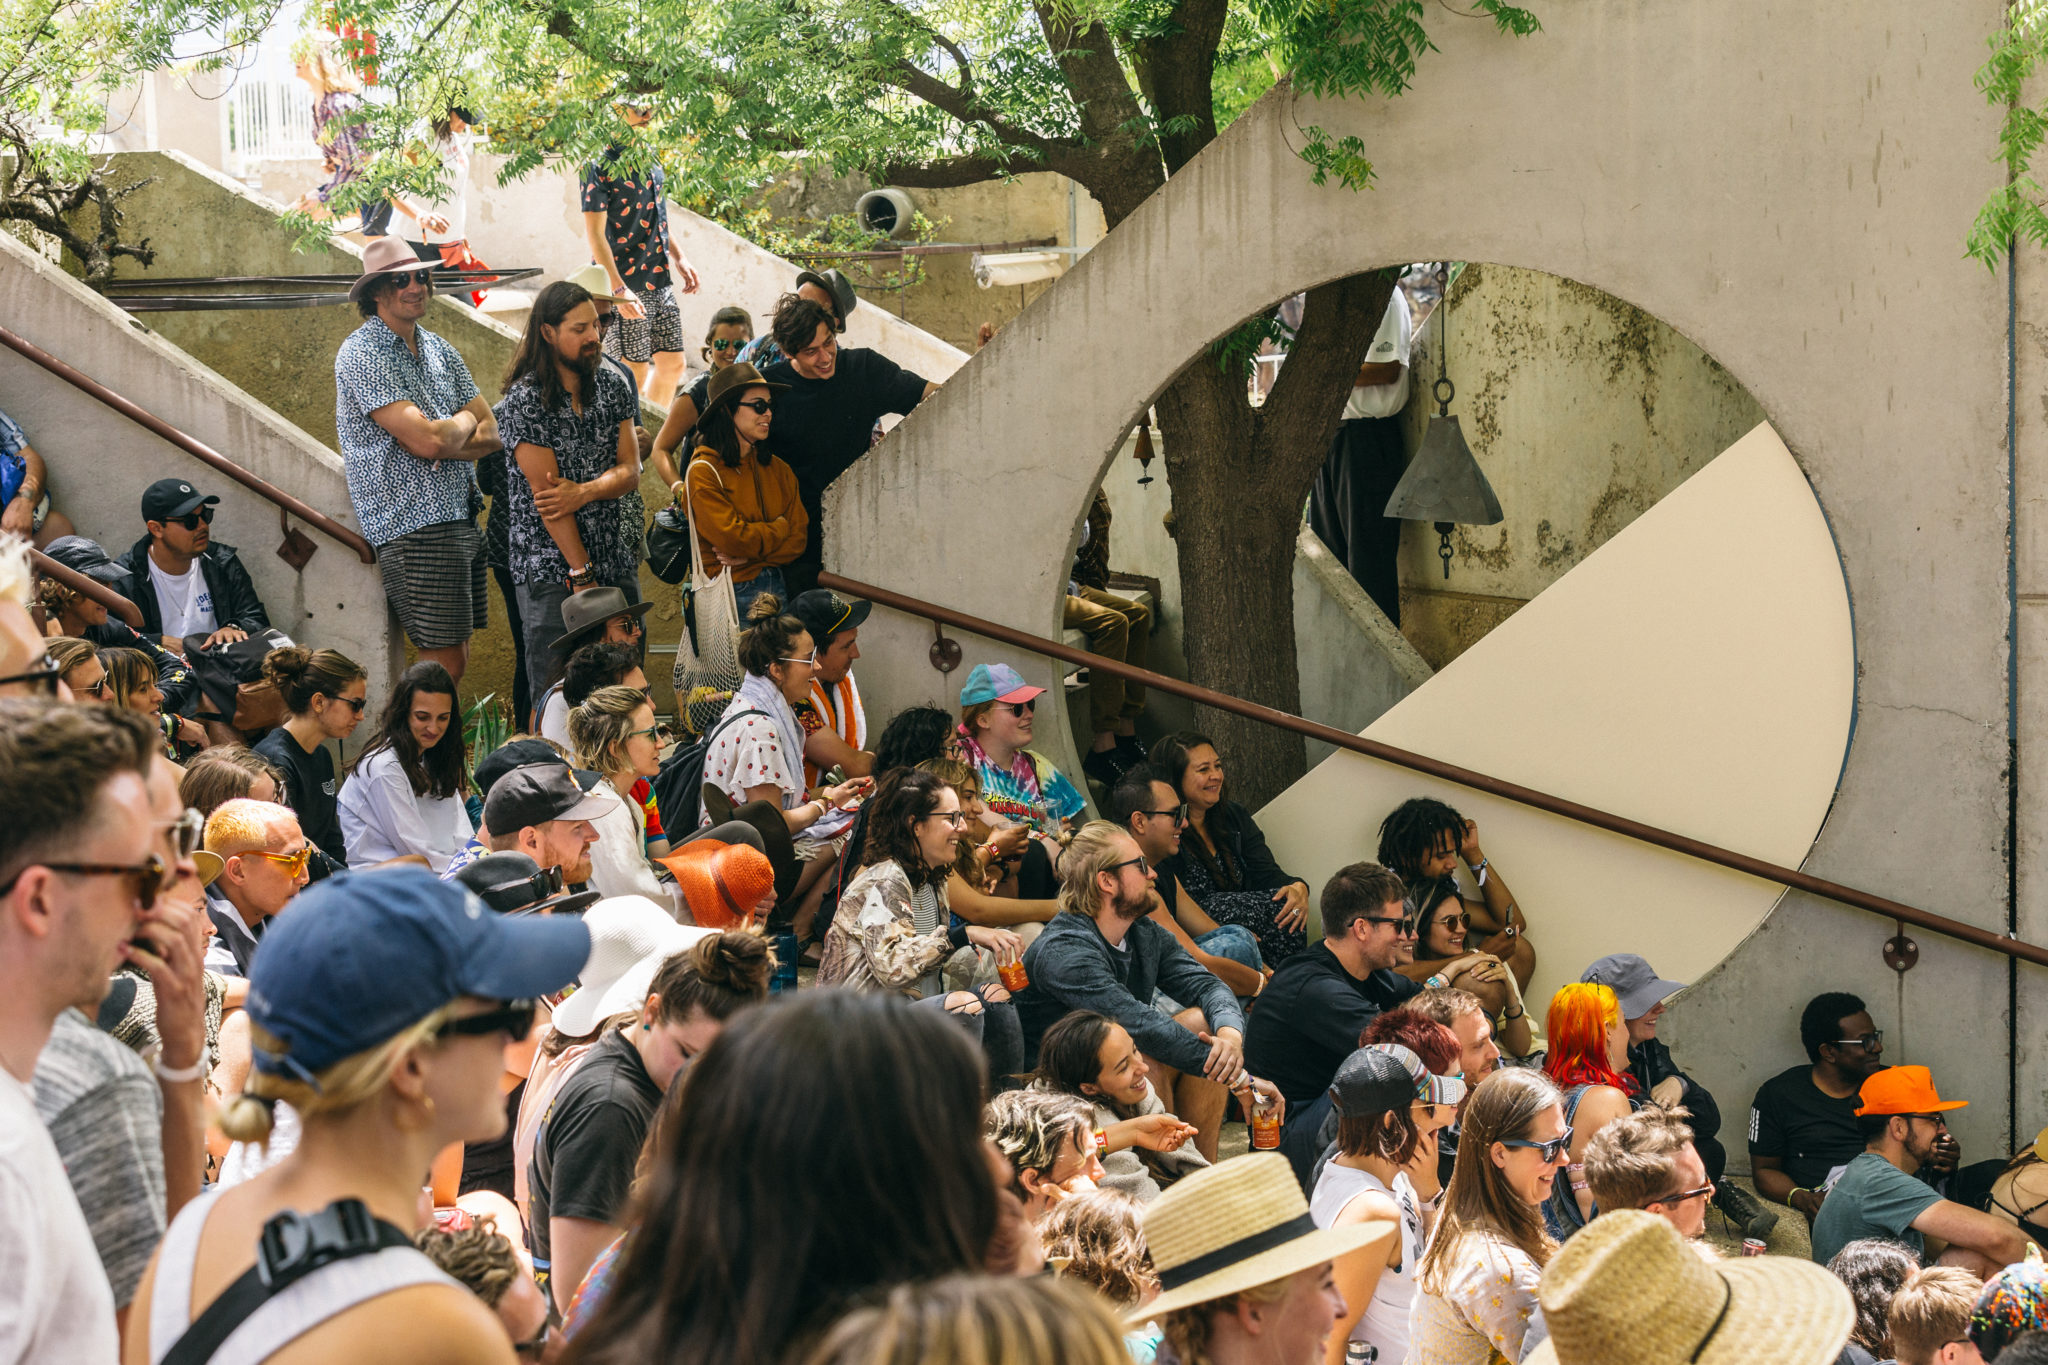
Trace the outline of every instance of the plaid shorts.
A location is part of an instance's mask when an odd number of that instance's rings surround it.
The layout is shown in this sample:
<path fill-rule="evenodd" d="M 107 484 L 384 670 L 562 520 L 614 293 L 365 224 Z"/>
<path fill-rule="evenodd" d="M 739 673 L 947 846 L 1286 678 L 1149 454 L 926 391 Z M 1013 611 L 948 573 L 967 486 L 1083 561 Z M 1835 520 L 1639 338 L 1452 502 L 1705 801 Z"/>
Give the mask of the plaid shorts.
<path fill-rule="evenodd" d="M 481 533 L 473 519 L 433 524 L 377 547 L 378 564 L 389 604 L 405 634 L 417 649 L 435 649 L 461 645 L 487 624 L 486 572 Z"/>
<path fill-rule="evenodd" d="M 650 292 L 633 291 L 646 316 L 637 319 L 620 316 L 618 322 L 604 335 L 603 349 L 615 358 L 631 363 L 647 363 L 656 353 L 681 352 L 684 348 L 679 311 L 674 300 L 672 287 L 666 286 Z"/>

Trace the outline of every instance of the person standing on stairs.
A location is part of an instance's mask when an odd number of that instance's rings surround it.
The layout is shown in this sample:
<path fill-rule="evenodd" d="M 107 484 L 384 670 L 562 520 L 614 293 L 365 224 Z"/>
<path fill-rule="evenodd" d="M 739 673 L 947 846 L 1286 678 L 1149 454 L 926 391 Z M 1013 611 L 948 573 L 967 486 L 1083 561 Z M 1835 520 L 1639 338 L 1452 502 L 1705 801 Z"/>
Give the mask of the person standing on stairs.
<path fill-rule="evenodd" d="M 1083 538 L 1075 560 L 1064 609 L 1063 628 L 1082 630 L 1087 637 L 1089 652 L 1142 668 L 1147 666 L 1151 611 L 1143 603 L 1109 592 L 1109 535 L 1111 512 L 1106 496 L 1098 487 L 1083 527 Z M 1091 668 L 1088 685 L 1093 742 L 1082 764 L 1084 775 L 1110 788 L 1128 771 L 1144 762 L 1145 755 L 1134 726 L 1145 705 L 1145 686 Z"/>

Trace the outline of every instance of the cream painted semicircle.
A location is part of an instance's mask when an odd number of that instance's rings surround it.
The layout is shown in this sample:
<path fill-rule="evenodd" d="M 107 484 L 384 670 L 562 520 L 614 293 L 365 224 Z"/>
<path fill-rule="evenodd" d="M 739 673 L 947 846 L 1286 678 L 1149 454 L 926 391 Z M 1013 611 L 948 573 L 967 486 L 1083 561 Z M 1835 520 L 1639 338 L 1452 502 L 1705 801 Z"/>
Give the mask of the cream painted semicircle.
<path fill-rule="evenodd" d="M 1763 423 L 1721 454 L 1365 730 L 1366 736 L 1789 867 L 1800 866 L 1826 818 L 1844 762 L 1854 713 L 1855 657 L 1849 599 L 1835 544 L 1809 483 L 1774 429 Z M 1605 953 L 1639 952 L 1665 977 L 1690 983 L 1716 965 L 1760 924 L 1784 890 L 1780 886 L 1344 751 L 1314 768 L 1258 814 L 1279 862 L 1317 891 L 1340 866 L 1376 855 L 1378 822 L 1400 801 L 1419 794 L 1443 799 L 1477 822 L 1486 855 L 1501 868 L 1526 916 L 1539 962 L 1527 999 L 1538 1016 L 1554 990 Z"/>

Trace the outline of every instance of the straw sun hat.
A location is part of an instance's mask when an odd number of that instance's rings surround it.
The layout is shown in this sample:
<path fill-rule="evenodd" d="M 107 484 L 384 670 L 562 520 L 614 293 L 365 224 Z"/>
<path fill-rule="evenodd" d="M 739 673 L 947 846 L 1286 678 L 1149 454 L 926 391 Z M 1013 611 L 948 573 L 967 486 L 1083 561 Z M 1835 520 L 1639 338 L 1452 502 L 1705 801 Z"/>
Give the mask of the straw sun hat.
<path fill-rule="evenodd" d="M 1707 1263 L 1664 1218 L 1635 1209 L 1602 1214 L 1564 1245 L 1543 1274 L 1538 1296 L 1551 1335 L 1525 1358 L 1525 1365 L 1754 1365 L 1831 1365 L 1848 1337 L 1856 1314 L 1848 1289 L 1822 1266 L 1792 1258 L 1771 1256 Z"/>
<path fill-rule="evenodd" d="M 1290 1276 L 1396 1232 L 1393 1220 L 1369 1221 L 1340 1228 L 1316 1229 L 1289 1162 L 1279 1154 L 1269 1153 L 1240 1157 L 1200 1170 L 1171 1185 L 1147 1210 L 1144 1235 L 1163 1293 L 1130 1313 L 1132 1321 L 1142 1321 Z"/>

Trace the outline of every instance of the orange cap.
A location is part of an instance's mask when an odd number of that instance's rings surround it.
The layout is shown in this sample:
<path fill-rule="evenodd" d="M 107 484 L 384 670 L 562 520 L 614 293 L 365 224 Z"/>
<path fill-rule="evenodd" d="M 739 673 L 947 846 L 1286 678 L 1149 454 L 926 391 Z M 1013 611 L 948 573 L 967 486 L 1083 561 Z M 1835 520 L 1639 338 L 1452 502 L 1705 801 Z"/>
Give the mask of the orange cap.
<path fill-rule="evenodd" d="M 1932 1081 L 1929 1069 L 1923 1066 L 1897 1066 L 1882 1069 L 1866 1079 L 1858 1093 L 1863 1104 L 1854 1111 L 1857 1116 L 1936 1113 L 1966 1107 L 1968 1101 L 1943 1101 Z"/>
<path fill-rule="evenodd" d="M 722 929 L 736 927 L 775 886 L 773 866 L 763 853 L 747 844 L 729 844 L 708 839 L 691 842 L 658 862 L 674 874 L 697 926 Z"/>

